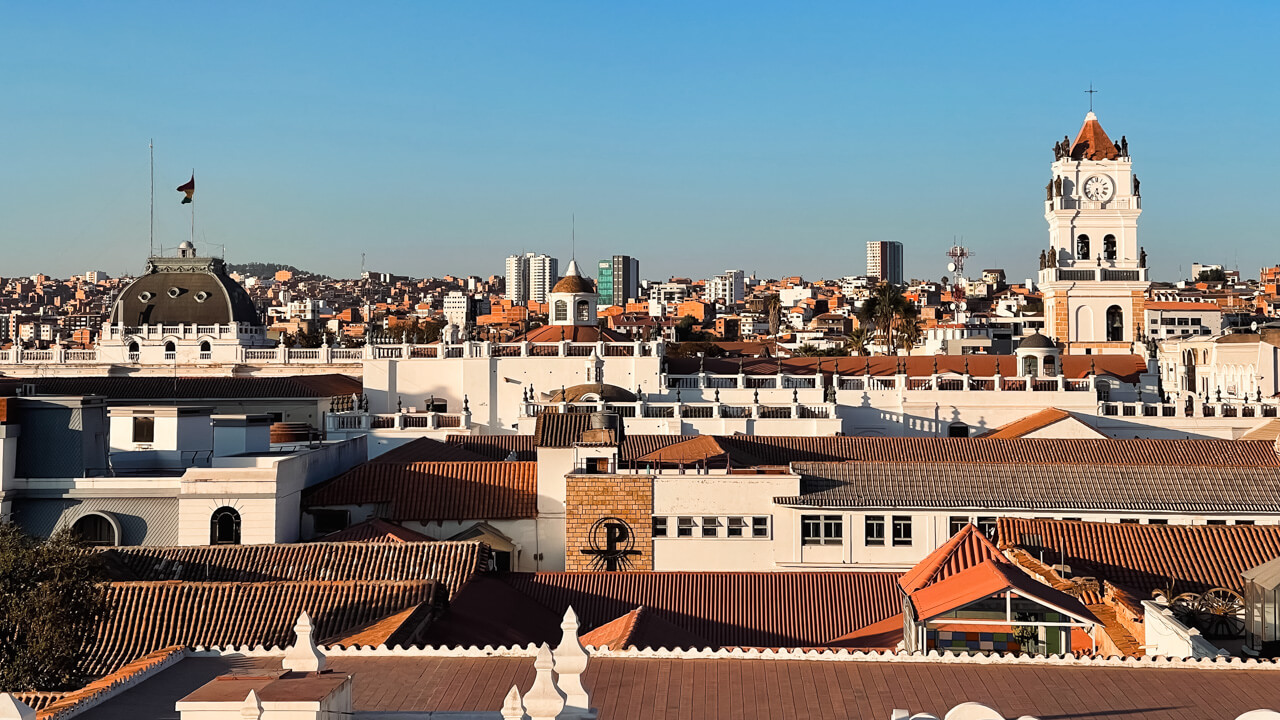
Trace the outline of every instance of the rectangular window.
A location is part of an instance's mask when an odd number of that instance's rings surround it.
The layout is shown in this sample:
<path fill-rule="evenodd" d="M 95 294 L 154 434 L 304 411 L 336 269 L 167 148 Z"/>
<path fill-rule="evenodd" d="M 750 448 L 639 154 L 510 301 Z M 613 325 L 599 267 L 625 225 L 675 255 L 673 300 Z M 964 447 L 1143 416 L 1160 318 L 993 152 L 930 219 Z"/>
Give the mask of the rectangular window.
<path fill-rule="evenodd" d="M 1211 519 L 1206 521 L 1206 525 L 1226 525 L 1228 521 L 1221 519 Z"/>
<path fill-rule="evenodd" d="M 701 535 L 705 538 L 713 538 L 718 536 L 718 529 L 719 525 L 718 518 L 705 516 L 702 519 L 702 528 Z"/>
<path fill-rule="evenodd" d="M 1060 518 L 1064 521 L 1073 521 L 1077 522 L 1081 521 L 1081 517 L 1062 517 L 1064 518 Z"/>
<path fill-rule="evenodd" d="M 318 535 L 325 535 L 348 528 L 350 514 L 349 510 L 323 509 L 310 510 L 313 517 L 313 530 Z"/>
<path fill-rule="evenodd" d="M 134 416 L 132 424 L 132 441 L 135 443 L 154 443 L 154 426 L 155 420 L 154 416 Z"/>
<path fill-rule="evenodd" d="M 1122 524 L 1139 524 L 1139 519 L 1135 518 L 1121 518 L 1119 522 Z"/>
<path fill-rule="evenodd" d="M 1168 525 L 1168 519 L 1153 518 L 1148 520 L 1148 524 L 1155 525 Z"/>
<path fill-rule="evenodd" d="M 802 519 L 802 545 L 838 545 L 842 543 L 842 518 L 838 515 L 803 515 Z"/>
<path fill-rule="evenodd" d="M 769 518 L 765 516 L 752 517 L 752 538 L 769 538 Z"/>
<path fill-rule="evenodd" d="M 979 530 L 990 540 L 995 540 L 997 532 L 997 518 L 993 517 L 978 517 L 976 524 Z"/>
<path fill-rule="evenodd" d="M 652 536 L 656 538 L 659 537 L 667 537 L 667 518 L 663 517 L 652 517 Z"/>
<path fill-rule="evenodd" d="M 694 526 L 694 521 L 692 517 L 678 517 L 677 537 L 692 537 Z"/>
<path fill-rule="evenodd" d="M 951 516 L 949 520 L 949 537 L 953 537 L 963 529 L 969 522 L 969 517 L 965 516 Z"/>
<path fill-rule="evenodd" d="M 870 515 L 865 517 L 865 544 L 868 546 L 883 546 L 885 539 L 885 520 L 884 516 L 876 515 Z"/>
<path fill-rule="evenodd" d="M 743 537 L 746 524 L 744 517 L 729 517 L 726 528 L 727 537 Z"/>
<path fill-rule="evenodd" d="M 1234 524 L 1237 525 L 1254 525 L 1256 521 L 1250 520 L 1236 520 Z"/>
<path fill-rule="evenodd" d="M 912 545 L 912 518 L 909 516 L 893 516 L 893 546 L 908 546 Z"/>

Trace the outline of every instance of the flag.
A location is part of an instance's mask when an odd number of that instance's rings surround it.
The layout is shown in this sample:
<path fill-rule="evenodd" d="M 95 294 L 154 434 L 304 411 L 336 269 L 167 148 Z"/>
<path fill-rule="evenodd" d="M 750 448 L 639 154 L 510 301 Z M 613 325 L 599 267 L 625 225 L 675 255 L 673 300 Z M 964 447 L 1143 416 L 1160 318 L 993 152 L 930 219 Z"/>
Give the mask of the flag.
<path fill-rule="evenodd" d="M 182 204 L 192 203 L 195 190 L 194 172 L 191 179 L 186 183 L 176 188 L 176 190 L 185 194 L 185 197 L 181 200 Z"/>

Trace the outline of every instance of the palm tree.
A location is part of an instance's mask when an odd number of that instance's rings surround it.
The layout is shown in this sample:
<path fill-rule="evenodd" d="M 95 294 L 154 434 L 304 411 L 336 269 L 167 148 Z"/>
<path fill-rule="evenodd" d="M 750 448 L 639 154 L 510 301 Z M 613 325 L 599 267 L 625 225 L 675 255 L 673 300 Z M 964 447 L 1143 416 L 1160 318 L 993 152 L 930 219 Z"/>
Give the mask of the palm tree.
<path fill-rule="evenodd" d="M 849 353 L 851 355 L 865 355 L 867 351 L 867 347 L 870 337 L 866 326 L 860 326 L 852 330 L 847 337 Z"/>
<path fill-rule="evenodd" d="M 859 318 L 863 324 L 871 326 L 880 340 L 891 353 L 896 355 L 897 345 L 894 341 L 895 327 L 902 318 L 915 318 L 916 312 L 914 307 L 902 294 L 901 290 L 891 283 L 881 282 L 858 311 Z"/>
<path fill-rule="evenodd" d="M 908 355 L 923 337 L 921 322 L 913 312 L 910 316 L 900 317 L 896 324 L 897 343 Z"/>

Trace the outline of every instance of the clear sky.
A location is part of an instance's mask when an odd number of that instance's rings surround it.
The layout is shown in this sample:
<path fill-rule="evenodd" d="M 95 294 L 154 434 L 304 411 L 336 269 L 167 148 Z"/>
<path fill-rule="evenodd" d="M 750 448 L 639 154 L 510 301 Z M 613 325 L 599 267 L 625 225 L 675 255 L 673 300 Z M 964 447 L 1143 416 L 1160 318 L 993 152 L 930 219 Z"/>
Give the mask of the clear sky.
<path fill-rule="evenodd" d="M 768 276 L 834 277 L 865 272 L 865 240 L 903 241 L 909 277 L 938 278 L 953 235 L 977 252 L 970 268 L 1004 267 L 1015 280 L 1031 275 L 1048 237 L 1041 204 L 1054 142 L 1079 130 L 1093 82 L 1096 112 L 1111 137 L 1127 136 L 1145 199 L 1139 234 L 1158 279 L 1174 279 L 1194 261 L 1222 263 L 1255 277 L 1259 265 L 1280 263 L 1276 186 L 1280 157 L 1280 3 L 1189 3 L 553 2 L 530 2 L 214 2 L 13 2 L 0 5 L 0 276 L 137 271 L 148 248 L 148 139 L 155 137 L 156 243 L 170 248 L 188 237 L 189 216 L 174 188 L 197 171 L 197 244 L 225 245 L 229 261 L 277 261 L 344 277 L 357 275 L 363 251 L 370 269 L 420 276 L 501 273 L 504 255 L 529 249 L 569 257 L 570 217 L 577 217 L 577 258 L 588 266 L 614 252 L 637 256 L 644 277 L 704 276 L 733 267 Z"/>

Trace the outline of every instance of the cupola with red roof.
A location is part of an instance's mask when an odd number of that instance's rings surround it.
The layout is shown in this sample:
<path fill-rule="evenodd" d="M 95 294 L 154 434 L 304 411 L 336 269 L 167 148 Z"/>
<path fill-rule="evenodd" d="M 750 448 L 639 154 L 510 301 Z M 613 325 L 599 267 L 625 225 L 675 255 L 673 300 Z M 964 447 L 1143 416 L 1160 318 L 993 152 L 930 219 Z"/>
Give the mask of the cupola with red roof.
<path fill-rule="evenodd" d="M 596 310 L 598 296 L 594 283 L 588 278 L 582 276 L 575 259 L 570 261 L 565 275 L 553 287 L 549 295 L 550 324 L 562 326 L 584 326 L 595 327 L 598 321 Z"/>
<path fill-rule="evenodd" d="M 1117 160 L 1121 155 L 1121 151 L 1110 139 L 1094 114 L 1091 110 L 1086 116 L 1085 120 L 1070 150 L 1070 157 L 1074 160 Z"/>

